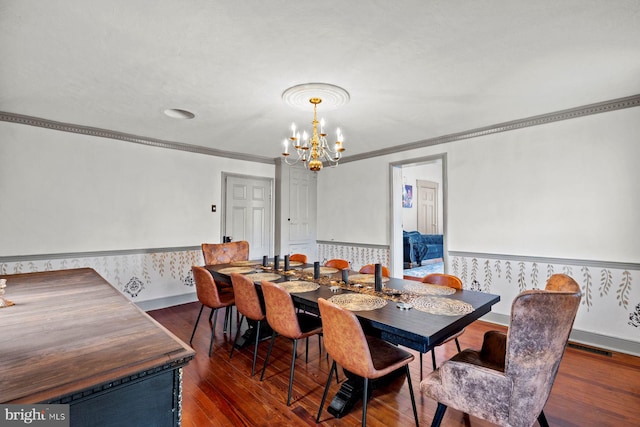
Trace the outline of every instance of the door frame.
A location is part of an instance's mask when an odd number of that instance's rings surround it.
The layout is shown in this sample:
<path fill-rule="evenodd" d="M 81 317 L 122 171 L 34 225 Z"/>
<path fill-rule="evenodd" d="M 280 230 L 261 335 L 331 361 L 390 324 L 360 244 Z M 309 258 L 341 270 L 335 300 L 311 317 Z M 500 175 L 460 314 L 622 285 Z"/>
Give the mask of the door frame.
<path fill-rule="evenodd" d="M 389 200 L 390 223 L 389 232 L 391 272 L 393 277 L 402 277 L 403 265 L 402 213 L 402 166 L 415 166 L 423 163 L 432 162 L 436 160 L 441 160 L 442 176 L 442 209 L 443 217 L 442 221 L 443 239 L 443 258 L 446 273 L 448 262 L 447 236 L 448 230 L 448 196 L 447 153 L 439 154 L 421 157 L 402 160 L 389 163 L 389 189 L 390 193 Z"/>
<path fill-rule="evenodd" d="M 266 176 L 252 175 L 232 173 L 223 171 L 221 174 L 221 193 L 223 202 L 223 206 L 221 206 L 221 213 L 220 236 L 226 236 L 226 211 L 228 200 L 227 187 L 226 183 L 228 177 L 232 177 L 248 179 L 254 179 L 268 181 L 269 183 L 270 192 L 269 199 L 271 219 L 269 226 L 270 241 L 269 248 L 269 256 L 273 256 L 274 246 L 274 235 L 275 213 L 274 178 Z"/>

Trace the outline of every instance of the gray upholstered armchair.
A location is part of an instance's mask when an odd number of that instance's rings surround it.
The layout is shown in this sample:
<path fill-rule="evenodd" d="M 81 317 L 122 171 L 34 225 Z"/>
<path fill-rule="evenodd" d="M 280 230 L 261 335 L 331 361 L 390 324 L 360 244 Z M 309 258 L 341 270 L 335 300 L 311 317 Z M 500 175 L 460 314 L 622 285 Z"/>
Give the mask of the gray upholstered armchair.
<path fill-rule="evenodd" d="M 537 418 L 541 426 L 548 426 L 543 412 L 543 408 L 550 394 L 569 336 L 581 298 L 580 288 L 574 280 L 566 275 L 557 274 L 550 277 L 544 290 L 529 290 L 517 295 L 512 304 L 510 326 L 507 334 L 496 331 L 487 331 L 481 351 L 467 349 L 456 355 L 426 377 L 420 384 L 421 392 L 439 402 L 432 426 L 439 426 L 448 406 L 502 426 L 531 427 Z"/>

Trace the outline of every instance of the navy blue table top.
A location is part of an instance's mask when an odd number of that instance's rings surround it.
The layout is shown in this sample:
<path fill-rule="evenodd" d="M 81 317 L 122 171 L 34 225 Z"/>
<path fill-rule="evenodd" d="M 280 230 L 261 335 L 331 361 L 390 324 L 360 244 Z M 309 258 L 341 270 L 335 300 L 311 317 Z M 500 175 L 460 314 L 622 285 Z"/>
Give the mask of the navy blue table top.
<path fill-rule="evenodd" d="M 370 333 L 375 331 L 382 339 L 425 353 L 448 337 L 462 329 L 489 312 L 494 304 L 500 301 L 500 296 L 486 293 L 468 290 L 457 290 L 454 294 L 442 296 L 448 298 L 458 300 L 471 304 L 475 310 L 467 314 L 453 316 L 432 314 L 415 309 L 403 310 L 399 309 L 395 301 L 388 301 L 386 305 L 379 309 L 355 312 L 364 328 Z M 333 296 L 342 293 L 352 292 L 343 288 L 336 294 L 327 286 L 322 285 L 313 292 L 291 293 L 295 303 L 309 311 L 317 311 L 317 303 L 318 297 L 328 299 Z M 212 274 L 215 280 L 230 283 L 230 275 L 218 273 L 218 269 L 229 267 L 230 263 L 222 265 L 205 266 Z M 386 288 L 403 289 L 405 284 L 417 282 L 394 278 L 390 278 L 389 282 L 385 283 Z M 289 280 L 287 276 L 283 275 L 281 279 L 273 281 L 277 283 Z M 335 280 L 340 281 L 340 272 L 334 275 Z"/>

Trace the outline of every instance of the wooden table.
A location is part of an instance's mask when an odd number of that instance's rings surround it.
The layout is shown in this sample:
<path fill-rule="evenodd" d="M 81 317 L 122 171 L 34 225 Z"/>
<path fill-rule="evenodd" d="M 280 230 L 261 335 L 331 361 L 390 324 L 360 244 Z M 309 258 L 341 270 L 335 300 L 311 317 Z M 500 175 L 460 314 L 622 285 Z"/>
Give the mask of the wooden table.
<path fill-rule="evenodd" d="M 501 296 L 469 290 L 456 290 L 455 294 L 445 296 L 471 304 L 474 309 L 471 313 L 454 316 L 430 314 L 416 309 L 400 310 L 395 302 L 389 301 L 386 306 L 375 310 L 354 312 L 359 319 L 366 333 L 377 336 L 390 342 L 424 353 L 428 352 L 452 334 L 461 330 L 490 311 L 492 306 L 500 300 Z M 343 416 L 361 396 L 362 387 L 358 387 L 358 380 L 351 376 L 343 385 L 329 407 L 328 411 L 337 417 Z M 291 294 L 296 305 L 308 311 L 319 313 L 317 301 L 320 297 L 327 299 L 336 294 L 332 292 L 328 286 L 321 286 L 316 291 Z M 230 277 L 217 271 L 230 265 L 206 266 L 217 281 L 230 283 Z M 386 288 L 403 289 L 406 284 L 414 284 L 418 282 L 401 279 L 391 278 L 385 284 Z M 340 281 L 340 272 L 330 276 L 337 281 Z M 276 283 L 289 280 L 284 274 Z M 339 292 L 349 292 L 344 289 Z"/>
<path fill-rule="evenodd" d="M 137 425 L 171 426 L 180 424 L 181 394 L 181 367 L 187 364 L 195 355 L 194 351 L 127 299 L 92 269 L 79 269 L 0 276 L 7 279 L 6 298 L 14 302 L 15 306 L 0 308 L 0 403 L 37 403 L 70 404 L 70 425 L 110 426 Z"/>

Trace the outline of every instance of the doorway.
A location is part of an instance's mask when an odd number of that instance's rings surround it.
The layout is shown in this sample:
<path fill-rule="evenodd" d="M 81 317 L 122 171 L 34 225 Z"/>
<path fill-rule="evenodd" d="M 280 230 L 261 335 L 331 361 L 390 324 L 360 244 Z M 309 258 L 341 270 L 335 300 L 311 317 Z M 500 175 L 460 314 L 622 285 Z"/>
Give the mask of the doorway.
<path fill-rule="evenodd" d="M 245 240 L 249 242 L 249 259 L 258 259 L 265 255 L 272 254 L 273 234 L 272 216 L 273 208 L 273 179 L 269 178 L 230 174 L 223 173 L 223 189 L 225 202 L 222 233 L 233 241 Z"/>
<path fill-rule="evenodd" d="M 406 185 L 416 186 L 416 194 L 418 190 L 418 181 L 430 181 L 439 183 L 439 194 L 435 201 L 438 205 L 435 222 L 437 232 L 431 234 L 443 234 L 443 251 L 444 265 L 447 265 L 447 241 L 446 237 L 447 229 L 447 153 L 400 161 L 390 163 L 390 206 L 391 223 L 390 232 L 391 252 L 390 257 L 393 277 L 402 277 L 403 267 L 403 230 L 409 231 L 418 230 L 418 218 L 417 209 L 418 202 L 414 203 L 414 209 L 403 207 L 402 198 L 402 192 Z M 422 167 L 430 164 L 428 176 L 423 175 Z"/>

